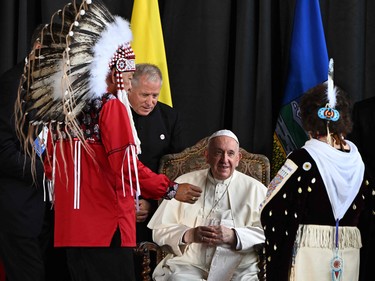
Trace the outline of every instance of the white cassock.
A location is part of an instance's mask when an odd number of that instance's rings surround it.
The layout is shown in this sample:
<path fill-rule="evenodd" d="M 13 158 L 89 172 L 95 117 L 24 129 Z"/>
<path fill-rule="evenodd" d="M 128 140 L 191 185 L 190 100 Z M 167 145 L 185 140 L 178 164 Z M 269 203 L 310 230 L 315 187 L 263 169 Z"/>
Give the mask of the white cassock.
<path fill-rule="evenodd" d="M 257 266 L 258 257 L 252 246 L 264 242 L 265 238 L 260 221 L 259 205 L 265 199 L 267 188 L 261 183 L 255 179 L 237 171 L 229 178 L 223 181 L 213 179 L 208 169 L 185 174 L 179 177 L 175 182 L 187 182 L 202 188 L 202 195 L 195 204 L 182 203 L 176 200 L 163 200 L 147 226 L 153 230 L 153 240 L 160 245 L 168 244 L 172 247 L 174 254 L 170 254 L 158 265 L 153 274 L 154 280 L 221 280 L 258 280 L 257 275 L 259 270 Z M 238 243 L 235 251 L 225 245 L 216 247 L 201 243 L 182 244 L 182 237 L 187 230 L 201 225 L 208 225 L 211 224 L 220 224 L 235 229 Z"/>

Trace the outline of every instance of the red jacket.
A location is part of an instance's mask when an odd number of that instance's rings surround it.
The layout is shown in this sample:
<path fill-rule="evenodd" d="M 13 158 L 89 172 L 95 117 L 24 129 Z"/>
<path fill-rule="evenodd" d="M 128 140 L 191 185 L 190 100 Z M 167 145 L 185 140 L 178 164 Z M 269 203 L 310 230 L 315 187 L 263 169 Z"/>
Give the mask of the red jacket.
<path fill-rule="evenodd" d="M 47 177 L 51 179 L 55 175 L 54 183 L 55 203 L 55 246 L 81 247 L 90 246 L 109 246 L 113 235 L 118 226 L 121 233 L 122 246 L 135 246 L 136 241 L 134 196 L 131 195 L 129 175 L 128 160 L 132 163 L 132 157 L 125 156 L 126 149 L 134 145 L 134 141 L 126 108 L 119 100 L 112 95 L 107 95 L 101 100 L 95 100 L 101 104 L 95 109 L 93 105 L 82 117 L 80 123 L 85 131 L 87 150 L 81 145 L 78 139 L 57 140 L 56 131 L 52 130 L 47 144 L 48 156 L 45 160 L 45 169 Z M 141 193 L 143 197 L 157 199 L 166 194 L 167 188 L 174 184 L 166 176 L 153 173 L 136 158 L 138 170 L 139 182 L 142 187 Z M 136 187 L 135 180 L 135 172 L 132 167 L 131 174 L 134 189 Z M 55 166 L 55 173 L 51 172 Z"/>

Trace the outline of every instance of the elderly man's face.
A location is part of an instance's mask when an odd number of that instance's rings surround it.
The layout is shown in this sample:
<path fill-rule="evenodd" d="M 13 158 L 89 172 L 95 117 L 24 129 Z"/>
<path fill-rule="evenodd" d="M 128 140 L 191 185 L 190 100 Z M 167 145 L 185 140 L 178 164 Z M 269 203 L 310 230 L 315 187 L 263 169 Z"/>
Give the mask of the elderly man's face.
<path fill-rule="evenodd" d="M 238 165 L 241 158 L 241 155 L 239 151 L 239 146 L 237 142 L 233 138 L 225 136 L 219 136 L 212 139 L 209 146 L 207 151 L 205 152 L 206 162 L 210 165 L 212 173 L 215 178 L 220 180 L 224 180 L 230 177 L 233 173 L 235 169 Z"/>
<path fill-rule="evenodd" d="M 137 85 L 134 84 L 128 94 L 129 101 L 134 111 L 138 114 L 142 116 L 146 116 L 151 113 L 158 101 L 159 95 L 161 88 L 161 80 L 156 81 L 148 80 L 144 76 L 140 76 L 139 80 Z"/>

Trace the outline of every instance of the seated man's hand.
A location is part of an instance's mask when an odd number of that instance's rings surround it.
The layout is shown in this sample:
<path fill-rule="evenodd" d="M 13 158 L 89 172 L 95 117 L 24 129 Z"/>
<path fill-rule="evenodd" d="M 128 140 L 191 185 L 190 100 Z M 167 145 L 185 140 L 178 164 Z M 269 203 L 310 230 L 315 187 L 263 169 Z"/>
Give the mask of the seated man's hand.
<path fill-rule="evenodd" d="M 214 226 L 210 226 L 214 233 L 213 237 L 212 238 L 208 237 L 208 243 L 214 245 L 227 244 L 231 246 L 231 247 L 235 247 L 237 243 L 237 237 L 234 229 L 232 229 L 222 225 L 216 225 Z"/>
<path fill-rule="evenodd" d="M 215 246 L 217 245 L 226 244 L 230 245 L 231 247 L 235 247 L 237 242 L 235 231 L 233 229 L 220 225 L 213 226 L 200 226 L 193 228 L 186 231 L 183 237 L 183 243 L 204 243 Z"/>
<path fill-rule="evenodd" d="M 136 222 L 144 222 L 147 218 L 148 217 L 151 210 L 151 205 L 147 200 L 141 199 L 139 201 L 139 211 L 136 211 Z"/>
<path fill-rule="evenodd" d="M 181 185 L 180 183 L 174 198 L 179 201 L 188 203 L 192 204 L 196 202 L 201 195 L 202 190 L 201 189 L 200 187 L 196 186 L 186 183 L 182 183 Z"/>

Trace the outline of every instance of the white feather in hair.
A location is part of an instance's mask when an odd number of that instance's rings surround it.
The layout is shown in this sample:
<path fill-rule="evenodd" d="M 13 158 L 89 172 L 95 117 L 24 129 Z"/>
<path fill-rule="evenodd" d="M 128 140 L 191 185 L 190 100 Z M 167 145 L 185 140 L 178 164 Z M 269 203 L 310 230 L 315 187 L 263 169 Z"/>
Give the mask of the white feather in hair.
<path fill-rule="evenodd" d="M 336 92 L 337 90 L 334 84 L 334 62 L 332 58 L 331 58 L 329 62 L 328 74 L 328 78 L 327 95 L 329 105 L 331 108 L 335 108 L 336 104 Z"/>

